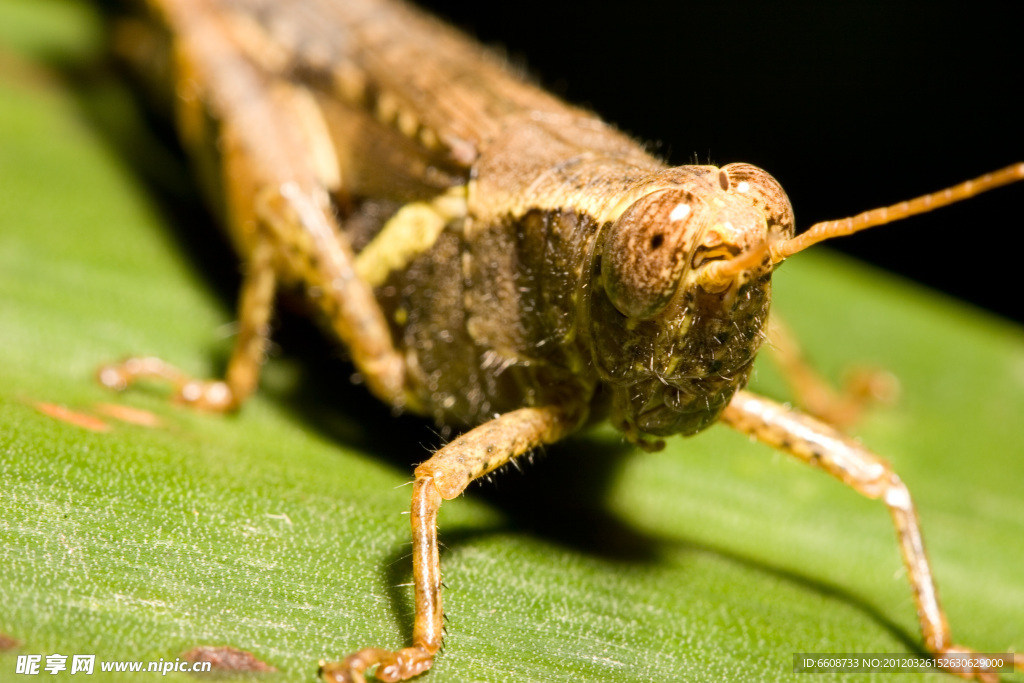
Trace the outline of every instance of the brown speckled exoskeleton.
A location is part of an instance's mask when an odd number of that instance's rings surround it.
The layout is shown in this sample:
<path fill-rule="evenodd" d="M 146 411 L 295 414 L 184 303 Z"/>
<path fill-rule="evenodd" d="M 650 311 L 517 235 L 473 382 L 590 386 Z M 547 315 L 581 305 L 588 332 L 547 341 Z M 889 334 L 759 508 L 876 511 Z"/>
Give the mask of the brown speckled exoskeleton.
<path fill-rule="evenodd" d="M 968 651 L 954 644 L 939 603 L 910 494 L 888 464 L 828 423 L 743 391 L 765 333 L 773 267 L 812 243 L 912 215 L 1024 177 L 1024 163 L 911 202 L 816 226 L 796 238 L 790 202 L 774 178 L 750 165 L 668 167 L 592 114 L 570 106 L 514 76 L 502 62 L 458 33 L 409 7 L 382 0 L 151 0 L 135 19 L 122 22 L 117 44 L 139 62 L 172 75 L 178 129 L 218 205 L 246 267 L 240 303 L 238 339 L 224 381 L 194 381 L 156 359 L 136 358 L 100 371 L 103 383 L 121 389 L 140 377 L 162 377 L 174 383 L 181 401 L 212 410 L 236 409 L 256 387 L 275 290 L 299 288 L 347 350 L 371 393 L 395 408 L 431 416 L 442 426 L 464 431 L 415 470 L 411 515 L 416 616 L 412 644 L 399 650 L 368 648 L 320 668 L 327 681 L 363 681 L 368 670 L 384 682 L 411 678 L 429 669 L 441 644 L 443 620 L 436 520 L 441 501 L 459 496 L 471 482 L 531 451 L 605 417 L 641 448 L 658 449 L 664 436 L 695 434 L 718 420 L 824 470 L 865 496 L 882 500 L 892 513 L 926 648 L 935 654 Z"/>

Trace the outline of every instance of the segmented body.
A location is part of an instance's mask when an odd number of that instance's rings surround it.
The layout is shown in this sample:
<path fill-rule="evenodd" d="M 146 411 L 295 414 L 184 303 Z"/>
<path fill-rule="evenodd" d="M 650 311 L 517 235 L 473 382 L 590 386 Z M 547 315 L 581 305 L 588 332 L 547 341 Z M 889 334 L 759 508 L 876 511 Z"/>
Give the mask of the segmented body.
<path fill-rule="evenodd" d="M 301 131 L 343 229 L 359 257 L 360 272 L 370 281 L 405 365 L 405 406 L 431 415 L 442 425 L 470 426 L 517 407 L 558 404 L 583 418 L 603 418 L 612 405 L 617 425 L 639 442 L 654 434 L 692 433 L 711 423 L 748 374 L 768 305 L 768 273 L 740 291 L 722 295 L 680 290 L 670 316 L 636 323 L 611 306 L 601 287 L 601 241 L 609 226 L 638 198 L 666 188 L 689 188 L 695 201 L 711 202 L 728 193 L 711 166 L 668 169 L 636 143 L 587 112 L 571 107 L 519 78 L 506 64 L 453 30 L 406 7 L 381 1 L 276 3 L 265 0 L 211 0 L 203 4 L 266 89 L 281 89 L 303 123 Z M 280 280 L 299 284 L 316 303 L 325 284 L 310 263 L 309 238 L 300 234 L 278 234 L 275 260 Z M 192 124 L 192 147 L 207 155 L 222 132 L 214 125 Z M 246 252 L 254 232 L 249 215 L 229 217 L 236 243 Z M 212 172 L 216 193 L 238 181 L 238 168 Z M 210 113 L 200 97 L 191 112 L 187 102 L 179 119 L 206 121 Z M 790 234 L 792 217 L 782 216 L 776 229 Z M 644 241 L 637 250 L 656 249 Z"/>

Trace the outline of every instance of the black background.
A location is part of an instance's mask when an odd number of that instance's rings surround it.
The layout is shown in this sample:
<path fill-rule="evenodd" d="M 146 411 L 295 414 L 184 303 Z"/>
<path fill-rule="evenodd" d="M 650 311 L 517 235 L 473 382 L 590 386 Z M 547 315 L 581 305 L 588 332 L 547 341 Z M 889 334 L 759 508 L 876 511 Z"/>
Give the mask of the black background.
<path fill-rule="evenodd" d="M 927 3 L 729 2 L 564 4 L 531 0 L 502 4 L 425 0 L 420 3 L 490 45 L 502 49 L 544 86 L 571 102 L 589 107 L 638 138 L 656 144 L 656 151 L 674 164 L 745 161 L 765 168 L 782 183 L 794 206 L 800 231 L 816 221 L 847 216 L 951 185 L 1024 159 L 1021 94 L 1024 84 L 1022 25 L 1013 4 Z M 831 243 L 836 248 L 1014 319 L 1024 321 L 1018 273 L 1024 272 L 1024 183 L 950 208 Z"/>

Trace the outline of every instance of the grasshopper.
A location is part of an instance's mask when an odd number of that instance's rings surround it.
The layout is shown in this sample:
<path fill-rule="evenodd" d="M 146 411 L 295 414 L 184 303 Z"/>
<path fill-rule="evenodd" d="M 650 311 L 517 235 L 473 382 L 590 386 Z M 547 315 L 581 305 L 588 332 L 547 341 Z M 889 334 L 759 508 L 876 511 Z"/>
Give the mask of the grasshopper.
<path fill-rule="evenodd" d="M 386 0 L 149 0 L 142 21 L 126 22 L 119 43 L 138 60 L 172 75 L 176 124 L 245 264 L 237 338 L 224 380 L 195 380 L 156 358 L 135 358 L 101 369 L 100 381 L 117 390 L 151 377 L 172 382 L 179 400 L 203 410 L 234 411 L 256 389 L 276 291 L 297 288 L 344 347 L 369 391 L 395 409 L 421 414 L 460 434 L 414 470 L 411 516 L 416 615 L 411 645 L 400 649 L 366 648 L 319 669 L 326 681 L 406 680 L 429 670 L 442 643 L 443 618 L 437 522 L 441 502 L 459 496 L 470 483 L 536 449 L 606 418 L 641 449 L 658 450 L 667 436 L 696 434 L 718 421 L 830 474 L 863 495 L 884 502 L 892 515 L 917 610 L 924 647 L 936 656 L 972 652 L 954 643 L 940 603 L 908 488 L 883 460 L 828 422 L 755 395 L 744 389 L 767 330 L 772 271 L 784 260 L 817 243 L 931 210 L 1024 178 L 1022 163 L 933 194 L 814 226 L 796 237 L 792 208 L 783 189 L 768 173 L 750 164 L 669 167 L 601 120 L 519 79 L 503 62 L 456 31 L 412 8 Z M 956 672 L 989 680 L 993 672 L 971 667 Z"/>

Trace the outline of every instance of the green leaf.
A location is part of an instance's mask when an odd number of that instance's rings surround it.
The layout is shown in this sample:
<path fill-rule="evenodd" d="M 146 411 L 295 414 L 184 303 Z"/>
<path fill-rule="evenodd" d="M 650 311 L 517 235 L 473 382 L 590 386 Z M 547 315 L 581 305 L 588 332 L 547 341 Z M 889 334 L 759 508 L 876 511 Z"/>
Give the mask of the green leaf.
<path fill-rule="evenodd" d="M 207 216 L 196 210 L 174 156 L 148 128 L 124 87 L 96 62 L 102 43 L 98 18 L 78 2 L 0 1 L 0 141 L 0 541 L 0 631 L 23 644 L 0 655 L 0 679 L 12 678 L 17 654 L 95 654 L 99 660 L 170 661 L 197 645 L 226 645 L 248 650 L 280 671 L 259 680 L 312 681 L 318 659 L 335 659 L 363 646 L 399 647 L 408 641 L 411 624 L 408 506 L 411 466 L 440 443 L 426 423 L 392 416 L 347 381 L 350 370 L 304 321 L 284 316 L 280 352 L 267 366 L 260 393 L 235 417 L 204 416 L 170 405 L 159 386 L 111 396 L 92 380 L 97 365 L 128 354 L 154 354 L 202 377 L 218 373 L 228 350 L 236 272 Z M 919 652 L 915 612 L 886 510 L 822 475 L 718 426 L 656 454 L 637 453 L 605 427 L 566 443 L 443 506 L 441 525 L 448 639 L 428 682 L 503 681 L 778 680 L 789 676 L 794 652 Z M 970 647 L 993 652 L 1024 649 L 1024 457 L 1024 335 L 1020 329 L 822 251 L 796 258 L 775 276 L 775 301 L 819 368 L 835 378 L 851 363 L 882 366 L 899 377 L 903 393 L 897 405 L 872 410 L 855 432 L 892 463 L 914 493 L 954 637 Z M 102 419 L 110 431 L 94 432 L 42 412 L 45 403 Z M 110 403 L 151 412 L 161 420 L 155 428 L 121 422 L 102 413 Z M 769 365 L 761 364 L 754 388 L 784 399 L 785 391 Z M 101 680 L 139 680 L 136 674 L 98 674 Z"/>

